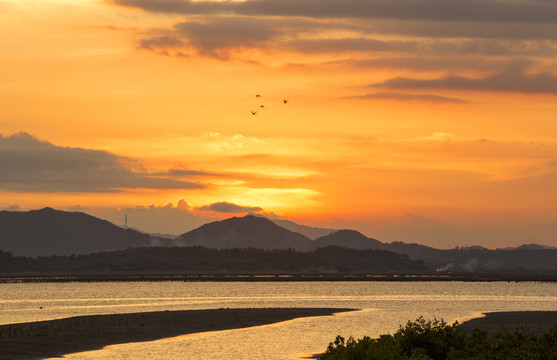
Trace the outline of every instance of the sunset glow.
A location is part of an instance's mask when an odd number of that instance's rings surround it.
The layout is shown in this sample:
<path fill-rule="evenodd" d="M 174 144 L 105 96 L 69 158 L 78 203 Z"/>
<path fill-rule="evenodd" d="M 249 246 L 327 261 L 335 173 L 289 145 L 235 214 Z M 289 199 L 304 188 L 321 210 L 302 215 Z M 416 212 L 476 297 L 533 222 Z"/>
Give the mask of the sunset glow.
<path fill-rule="evenodd" d="M 201 0 L 0 0 L 0 209 L 27 210 L 45 207 L 82 211 L 122 223 L 122 209 L 171 207 L 183 214 L 183 232 L 211 219 L 242 215 L 253 210 L 312 226 L 355 229 L 382 241 L 418 242 L 439 247 L 474 244 L 491 248 L 533 242 L 557 246 L 557 5 L 550 1 L 503 0 L 499 1 L 278 0 L 213 1 Z M 209 205 L 223 202 L 240 206 L 229 211 L 216 210 Z M 177 204 L 183 198 L 190 207 Z"/>

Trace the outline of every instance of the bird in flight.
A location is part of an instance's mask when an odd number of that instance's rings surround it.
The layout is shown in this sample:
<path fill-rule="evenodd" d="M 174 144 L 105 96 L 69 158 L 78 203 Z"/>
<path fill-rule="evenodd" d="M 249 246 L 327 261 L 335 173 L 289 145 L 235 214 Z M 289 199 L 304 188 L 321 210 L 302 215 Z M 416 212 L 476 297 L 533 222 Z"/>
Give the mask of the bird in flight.
<path fill-rule="evenodd" d="M 250 111 L 252 115 L 256 115 L 257 113 L 257 111 Z"/>
<path fill-rule="evenodd" d="M 283 103 L 286 104 L 288 103 L 288 100 L 287 99 L 283 99 Z"/>
<path fill-rule="evenodd" d="M 257 94 L 254 96 L 257 98 L 261 98 L 261 95 Z"/>
<path fill-rule="evenodd" d="M 260 105 L 260 108 L 264 108 L 264 105 Z"/>

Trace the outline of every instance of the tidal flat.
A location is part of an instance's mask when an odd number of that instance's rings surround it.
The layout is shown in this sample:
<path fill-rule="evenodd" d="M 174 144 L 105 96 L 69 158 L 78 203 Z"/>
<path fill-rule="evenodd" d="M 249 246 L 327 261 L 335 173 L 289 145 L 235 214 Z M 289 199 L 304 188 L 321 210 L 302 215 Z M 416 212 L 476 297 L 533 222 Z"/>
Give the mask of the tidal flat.
<path fill-rule="evenodd" d="M 0 359 L 37 359 L 60 356 L 71 353 L 100 349 L 108 345 L 124 343 L 149 341 L 182 335 L 212 331 L 243 328 L 263 325 L 285 321 L 303 317 L 325 316 L 355 310 L 344 308 L 251 308 L 233 309 L 220 309 L 146 312 L 138 313 L 80 316 L 53 320 L 4 325 L 0 325 L 0 336 L 2 343 L 0 350 Z"/>

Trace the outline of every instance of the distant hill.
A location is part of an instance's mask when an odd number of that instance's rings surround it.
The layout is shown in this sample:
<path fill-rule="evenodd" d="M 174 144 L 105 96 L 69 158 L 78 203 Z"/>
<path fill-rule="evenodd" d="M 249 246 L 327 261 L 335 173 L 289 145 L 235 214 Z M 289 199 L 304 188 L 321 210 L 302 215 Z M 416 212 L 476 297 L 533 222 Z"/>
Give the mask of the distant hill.
<path fill-rule="evenodd" d="M 442 273 L 486 273 L 495 272 L 502 273 L 506 272 L 513 273 L 544 273 L 557 271 L 557 249 L 547 246 L 529 244 L 508 250 L 490 250 L 480 246 L 463 247 L 449 250 L 442 250 L 419 244 L 398 242 L 384 243 L 367 237 L 357 231 L 349 230 L 341 230 L 327 236 L 314 240 L 314 248 L 335 245 L 341 246 L 351 249 L 377 249 L 408 256 L 411 259 L 423 261 L 430 269 Z"/>
<path fill-rule="evenodd" d="M 335 245 L 353 249 L 363 250 L 364 249 L 384 249 L 384 244 L 377 240 L 365 236 L 359 232 L 354 230 L 338 230 L 328 235 L 315 239 L 313 244 L 315 249 L 316 248 Z"/>
<path fill-rule="evenodd" d="M 399 254 L 406 255 L 411 259 L 422 259 L 427 261 L 438 258 L 442 255 L 443 251 L 438 249 L 419 244 L 398 242 L 384 243 L 375 239 L 367 237 L 359 232 L 354 230 L 339 230 L 326 236 L 314 240 L 313 248 L 336 245 L 352 249 L 363 250 L 368 249 L 385 250 Z"/>
<path fill-rule="evenodd" d="M 535 244 L 531 243 L 533 244 L 525 244 L 515 248 L 511 248 L 511 250 L 544 250 L 557 249 L 556 247 L 544 245 Z"/>
<path fill-rule="evenodd" d="M 439 256 L 424 260 L 428 266 L 436 269 L 440 272 L 465 273 L 483 273 L 496 272 L 519 273 L 536 273 L 557 272 L 557 249 L 517 249 L 512 251 L 500 249 L 496 250 L 482 250 L 475 249 L 469 250 L 462 248 L 460 249 L 440 250 Z"/>
<path fill-rule="evenodd" d="M 465 250 L 489 250 L 486 248 L 481 246 L 475 245 L 473 246 L 466 246 L 461 249 Z"/>
<path fill-rule="evenodd" d="M 56 210 L 49 208 L 25 212 L 17 211 L 0 211 L 0 250 L 10 252 L 15 255 L 28 256 L 34 257 L 39 256 L 85 254 L 102 251 L 113 250 L 144 246 L 161 245 L 163 240 L 129 229 L 123 229 L 107 221 L 79 212 L 68 212 Z"/>
<path fill-rule="evenodd" d="M 442 250 L 419 244 L 398 242 L 384 243 L 380 241 L 366 236 L 355 230 L 339 230 L 324 228 L 317 228 L 298 224 L 289 220 L 275 219 L 268 219 L 272 222 L 291 231 L 301 233 L 310 239 L 314 239 L 311 245 L 311 249 L 328 246 L 339 246 L 351 249 L 365 250 L 366 249 L 377 249 L 391 251 L 400 254 L 408 255 L 412 259 L 425 259 L 438 257 Z M 255 216 L 265 218 L 261 215 L 255 214 Z"/>
<path fill-rule="evenodd" d="M 215 249 L 248 248 L 269 249 L 294 249 L 300 251 L 309 251 L 312 247 L 312 240 L 301 234 L 293 232 L 279 226 L 268 219 L 251 215 L 248 215 L 240 218 L 236 217 L 203 225 L 196 229 L 181 235 L 173 240 L 171 244 L 175 246 L 202 246 Z"/>

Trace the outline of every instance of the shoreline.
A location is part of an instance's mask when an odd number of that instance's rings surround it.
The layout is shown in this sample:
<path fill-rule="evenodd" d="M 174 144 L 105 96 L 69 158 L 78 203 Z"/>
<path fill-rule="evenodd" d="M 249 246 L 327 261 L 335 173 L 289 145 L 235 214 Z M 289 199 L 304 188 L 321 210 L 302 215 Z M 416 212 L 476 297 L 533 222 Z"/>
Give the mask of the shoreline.
<path fill-rule="evenodd" d="M 236 329 L 271 324 L 303 317 L 328 316 L 338 313 L 358 310 L 343 308 L 240 308 L 235 309 L 186 310 L 180 311 L 166 311 L 120 314 L 80 316 L 54 320 L 2 325 L 0 327 L 0 337 L 2 344 L 0 351 L 0 359 L 40 359 L 61 356 L 67 354 L 101 349 L 109 345 L 125 343 L 150 341 L 183 335 L 213 331 Z"/>
<path fill-rule="evenodd" d="M 482 317 L 473 318 L 462 322 L 459 326 L 463 328 L 470 334 L 476 328 L 486 331 L 490 334 L 494 334 L 498 331 L 505 333 L 513 333 L 516 331 L 523 331 L 529 334 L 538 336 L 550 330 L 557 325 L 557 311 L 509 311 L 507 312 L 490 312 L 482 313 Z"/>

